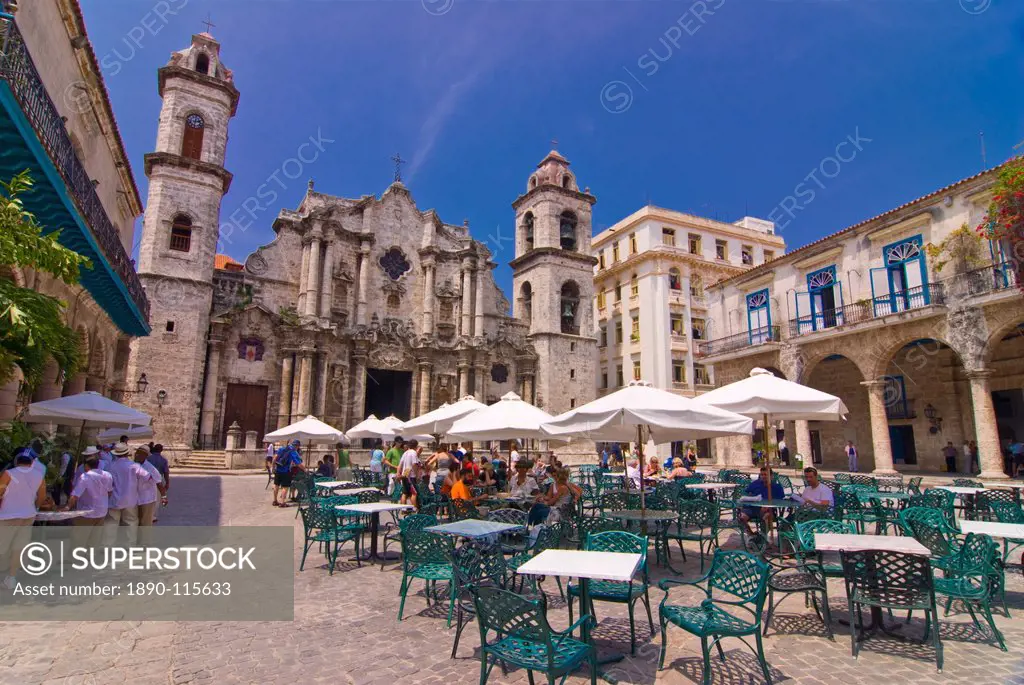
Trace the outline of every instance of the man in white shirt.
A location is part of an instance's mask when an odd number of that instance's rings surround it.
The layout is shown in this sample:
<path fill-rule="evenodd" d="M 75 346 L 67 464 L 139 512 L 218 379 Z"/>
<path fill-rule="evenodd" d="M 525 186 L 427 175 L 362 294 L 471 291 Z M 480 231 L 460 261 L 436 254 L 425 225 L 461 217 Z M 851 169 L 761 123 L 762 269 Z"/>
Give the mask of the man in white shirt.
<path fill-rule="evenodd" d="M 805 505 L 814 507 L 820 509 L 828 509 L 834 507 L 834 495 L 831 488 L 820 482 L 817 470 L 811 466 L 804 469 L 804 473 L 807 483 L 800 495 L 795 495 L 794 498 Z"/>
<path fill-rule="evenodd" d="M 638 460 L 631 458 L 628 463 L 626 470 L 626 478 L 631 481 L 628 487 L 639 489 L 641 486 L 641 473 Z"/>
<path fill-rule="evenodd" d="M 407 448 L 400 459 L 398 469 L 398 478 L 404 491 L 400 500 L 400 504 L 411 504 L 417 508 L 417 498 L 414 480 L 419 477 L 420 463 L 418 449 L 418 442 L 414 439 L 406 443 Z"/>
<path fill-rule="evenodd" d="M 90 516 L 73 518 L 75 543 L 78 546 L 96 546 L 101 542 L 103 529 L 102 525 L 105 520 L 109 504 L 109 497 L 113 490 L 113 477 L 99 467 L 98 451 L 91 447 L 93 451 L 85 458 L 84 471 L 74 484 L 67 506 L 69 510 L 79 509 L 91 512 Z"/>
<path fill-rule="evenodd" d="M 113 457 L 111 451 L 112 447 L 108 445 L 104 445 L 99 448 L 99 455 L 100 468 L 105 471 L 109 471 L 110 466 L 113 462 Z"/>
<path fill-rule="evenodd" d="M 115 459 L 109 470 L 113 480 L 113 490 L 104 526 L 103 544 L 110 546 L 115 543 L 118 527 L 122 525 L 128 527 L 127 534 L 129 544 L 134 546 L 137 542 L 139 490 L 139 480 L 153 480 L 152 474 L 130 458 L 130 450 L 127 444 L 121 442 L 116 445 L 113 451 Z"/>
<path fill-rule="evenodd" d="M 516 468 L 516 464 L 520 461 L 520 454 L 516 448 L 517 444 L 513 442 L 511 447 L 510 454 L 510 465 L 513 470 Z"/>
<path fill-rule="evenodd" d="M 151 452 L 147 446 L 140 446 L 135 450 L 134 461 L 150 474 L 151 478 L 147 480 L 138 480 L 138 503 L 139 527 L 152 526 L 157 503 L 164 489 L 163 478 L 158 469 L 148 461 Z"/>

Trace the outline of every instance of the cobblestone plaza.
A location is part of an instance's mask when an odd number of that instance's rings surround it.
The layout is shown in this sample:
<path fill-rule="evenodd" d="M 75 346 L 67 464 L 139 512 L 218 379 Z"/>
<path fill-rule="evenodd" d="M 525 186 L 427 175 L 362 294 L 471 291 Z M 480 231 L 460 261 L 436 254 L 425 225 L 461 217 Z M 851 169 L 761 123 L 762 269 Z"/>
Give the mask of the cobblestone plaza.
<path fill-rule="evenodd" d="M 62 685 L 227 683 L 452 684 L 477 682 L 479 676 L 478 633 L 474 623 L 464 631 L 456 659 L 449 658 L 456 628 L 445 629 L 445 612 L 427 608 L 423 594 L 409 594 L 404 621 L 397 622 L 401 570 L 393 563 L 385 567 L 344 563 L 330 577 L 321 557 L 312 552 L 304 571 L 294 573 L 295 613 L 294 622 L 128 622 L 8 623 L 0 628 L 0 683 Z M 1012 618 L 995 616 L 1010 651 L 1002 652 L 973 626 L 968 615 L 955 607 L 949 617 L 940 617 L 945 660 L 943 672 L 937 674 L 931 645 L 877 638 L 868 639 L 856 660 L 850 657 L 849 631 L 834 620 L 847 617 L 843 586 L 834 580 L 830 592 L 835 642 L 829 642 L 819 619 L 796 596 L 782 604 L 764 645 L 774 681 L 799 684 L 904 682 L 981 683 L 1024 683 L 1024 663 L 1019 646 L 1024 635 L 1024 584 L 1018 567 L 1007 571 L 1007 598 Z M 160 525 L 252 525 L 295 526 L 295 569 L 301 554 L 302 529 L 293 509 L 271 509 L 263 476 L 177 476 L 171 504 L 161 515 Z M 649 635 L 641 607 L 637 618 L 638 653 L 607 670 L 622 683 L 700 683 L 702 672 L 699 640 L 670 627 L 665 670 L 656 671 L 661 639 Z M 713 683 L 729 685 L 762 681 L 755 658 L 739 641 L 725 641 L 726 663 L 712 659 Z M 628 649 L 629 629 L 624 607 L 597 603 L 598 626 L 593 635 L 602 653 Z M 555 629 L 568 626 L 568 615 L 553 582 L 547 581 L 550 616 Z M 517 670 L 504 674 L 496 667 L 491 674 L 490 683 L 526 683 L 526 673 Z M 698 577 L 697 551 L 688 547 L 689 560 L 682 568 L 687 579 Z M 924 622 L 915 617 L 905 634 L 920 639 Z M 589 682 L 589 675 L 581 671 L 569 678 L 568 683 Z M 653 588 L 651 597 L 655 615 L 663 593 Z M 653 580 L 667 576 L 664 569 L 652 563 Z M 739 546 L 735 536 L 723 543 L 726 548 Z M 675 589 L 672 598 L 686 598 L 685 590 Z M 672 563 L 681 563 L 676 551 Z"/>

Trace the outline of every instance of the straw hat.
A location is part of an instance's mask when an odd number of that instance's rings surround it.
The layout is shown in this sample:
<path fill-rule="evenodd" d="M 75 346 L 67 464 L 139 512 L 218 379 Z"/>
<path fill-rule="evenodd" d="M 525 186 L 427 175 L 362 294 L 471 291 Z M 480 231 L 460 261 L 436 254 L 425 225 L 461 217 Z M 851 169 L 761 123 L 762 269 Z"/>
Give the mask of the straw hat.
<path fill-rule="evenodd" d="M 94 446 L 90 444 L 81 454 L 86 457 L 98 454 L 99 450 Z"/>
<path fill-rule="evenodd" d="M 131 451 L 127 443 L 123 442 L 119 442 L 114 445 L 112 450 L 112 454 L 116 456 L 124 456 L 128 455 Z"/>

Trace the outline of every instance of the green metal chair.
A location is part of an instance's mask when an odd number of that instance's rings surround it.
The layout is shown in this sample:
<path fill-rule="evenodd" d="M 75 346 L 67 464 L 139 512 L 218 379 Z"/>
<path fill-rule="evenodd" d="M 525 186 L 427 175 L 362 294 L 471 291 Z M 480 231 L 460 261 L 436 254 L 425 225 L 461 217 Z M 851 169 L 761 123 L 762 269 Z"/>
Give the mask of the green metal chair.
<path fill-rule="evenodd" d="M 620 520 L 607 517 L 584 517 L 574 518 L 570 523 L 564 519 L 560 522 L 562 526 L 562 539 L 577 549 L 582 549 L 589 534 L 596 533 L 623 530 L 623 524 Z"/>
<path fill-rule="evenodd" d="M 402 535 L 401 541 L 402 553 L 402 579 L 400 589 L 401 600 L 397 619 L 401 622 L 407 594 L 412 581 L 416 579 L 424 580 L 426 584 L 426 599 L 429 607 L 438 581 L 447 582 L 449 586 L 449 606 L 446 626 L 450 628 L 454 609 L 456 594 L 452 556 L 454 541 L 451 537 L 423 531 L 410 530 Z"/>
<path fill-rule="evenodd" d="M 400 541 L 403 534 L 407 531 L 420 531 L 427 527 L 433 526 L 439 524 L 436 515 L 429 514 L 417 513 L 408 516 L 400 520 L 397 525 L 389 522 L 382 528 L 383 534 L 382 542 L 381 565 L 381 571 L 383 569 L 389 543 Z"/>
<path fill-rule="evenodd" d="M 602 513 L 606 511 L 616 511 L 625 510 L 630 508 L 630 494 L 623 490 L 614 490 L 612 491 L 604 492 L 600 495 L 599 504 L 599 508 Z"/>
<path fill-rule="evenodd" d="M 770 573 L 768 564 L 763 560 L 747 552 L 720 549 L 715 552 L 708 573 L 693 581 L 665 579 L 658 586 L 666 593 L 659 606 L 662 645 L 658 669 L 662 670 L 667 649 L 667 627 L 670 623 L 700 638 L 703 657 L 703 684 L 708 685 L 711 681 L 710 646 L 715 646 L 723 663 L 725 658 L 720 641 L 727 637 L 737 637 L 754 652 L 767 682 L 771 684 L 771 673 L 764 656 L 761 634 L 761 616 L 766 594 L 767 581 Z M 706 596 L 698 606 L 668 604 L 669 588 L 674 585 L 689 585 L 701 588 Z M 751 646 L 745 638 L 753 635 L 757 648 Z"/>
<path fill-rule="evenodd" d="M 976 512 L 980 520 L 986 520 L 993 521 L 997 520 L 993 510 L 992 504 L 998 502 L 1015 507 L 1019 507 L 1016 497 L 1016 491 L 992 489 L 977 494 L 975 503 L 976 507 Z"/>
<path fill-rule="evenodd" d="M 911 507 L 900 512 L 899 517 L 900 523 L 905 533 L 914 538 L 930 550 L 932 557 L 932 565 L 941 569 L 945 569 L 955 562 L 955 557 L 959 551 L 960 543 L 957 538 L 958 531 L 949 525 L 943 512 L 937 509 L 926 507 Z"/>
<path fill-rule="evenodd" d="M 844 485 L 852 483 L 850 474 L 844 473 L 836 473 L 833 480 L 841 485 Z"/>
<path fill-rule="evenodd" d="M 677 509 L 679 516 L 675 525 L 665 527 L 662 532 L 667 565 L 675 573 L 680 574 L 671 566 L 671 557 L 668 542 L 675 539 L 685 563 L 686 557 L 683 541 L 694 541 L 698 543 L 700 558 L 700 572 L 704 571 L 705 543 L 709 553 L 717 544 L 717 538 L 720 515 L 718 503 L 700 499 L 679 501 Z"/>
<path fill-rule="evenodd" d="M 831 616 L 828 598 L 827 578 L 822 565 L 820 553 L 797 550 L 788 554 L 766 555 L 765 559 L 772 569 L 767 581 L 768 607 L 764 620 L 763 635 L 767 635 L 775 611 L 780 603 L 791 595 L 800 594 L 806 598 L 810 597 L 812 605 L 819 618 L 823 621 L 829 639 L 834 641 L 831 625 Z M 777 594 L 783 596 L 777 603 L 775 599 Z M 820 607 L 818 599 L 819 593 L 821 597 Z M 833 520 L 828 523 L 838 523 Z"/>
<path fill-rule="evenodd" d="M 541 552 L 547 549 L 557 549 L 560 545 L 562 534 L 562 527 L 558 525 L 541 525 L 536 528 L 536 535 L 525 549 L 513 555 L 506 560 L 507 568 L 514 573 L 521 566 Z M 518 591 L 522 592 L 524 583 L 528 579 L 534 592 L 540 592 L 540 584 L 543 579 L 539 579 L 535 576 L 524 576 L 518 576 L 520 583 Z M 556 582 L 559 589 L 560 596 L 565 597 L 560 578 L 556 577 Z"/>
<path fill-rule="evenodd" d="M 931 633 L 939 673 L 943 665 L 943 652 L 939 634 L 939 624 L 932 572 L 928 557 L 888 551 L 870 550 L 866 551 L 840 552 L 844 573 L 849 613 L 855 626 L 851 626 L 851 654 L 856 659 L 860 648 L 859 635 L 863 633 L 864 625 L 862 609 L 865 605 L 876 610 L 874 621 L 881 622 L 880 609 L 913 611 L 922 609 L 926 616 L 925 641 Z"/>
<path fill-rule="evenodd" d="M 907 482 L 905 486 L 905 491 L 909 494 L 914 495 L 921 494 L 921 490 L 920 487 L 924 477 L 916 476 L 918 477 L 911 477 Z"/>
<path fill-rule="evenodd" d="M 1024 510 L 1021 506 L 997 501 L 991 501 L 989 505 L 997 522 L 1006 523 L 1024 524 Z M 1004 538 L 1002 559 L 1004 564 L 1008 561 L 1010 553 L 1024 547 L 1024 539 L 1010 538 Z"/>
<path fill-rule="evenodd" d="M 797 528 L 798 524 L 809 521 L 826 519 L 831 520 L 834 515 L 833 509 L 820 509 L 813 506 L 806 505 L 793 510 L 789 516 L 778 519 L 777 526 L 780 552 L 784 552 L 787 543 L 792 553 L 798 551 L 799 545 L 797 534 Z"/>
<path fill-rule="evenodd" d="M 494 664 L 500 662 L 526 669 L 532 684 L 534 670 L 547 675 L 549 685 L 553 685 L 559 677 L 563 680 L 584 663 L 588 664 L 591 676 L 591 685 L 597 685 L 597 654 L 595 646 L 572 638 L 573 631 L 593 619 L 589 614 L 582 616 L 565 631 L 559 632 L 552 629 L 546 617 L 546 598 L 542 595 L 536 599 L 530 599 L 499 588 L 470 586 L 480 632 L 481 656 L 481 669 L 479 685 L 485 685 Z M 495 635 L 494 640 L 488 640 L 488 634 L 493 631 Z"/>
<path fill-rule="evenodd" d="M 489 511 L 485 519 L 489 521 L 522 526 L 522 531 L 501 534 L 501 546 L 506 554 L 513 554 L 524 550 L 528 543 L 526 532 L 528 520 L 528 513 L 522 510 L 506 507 Z"/>
<path fill-rule="evenodd" d="M 985 488 L 984 484 L 980 481 L 968 478 L 953 478 L 953 486 L 958 487 Z"/>
<path fill-rule="evenodd" d="M 452 559 L 453 563 L 457 613 L 457 628 L 450 658 L 455 659 L 461 634 L 464 628 L 476 614 L 470 588 L 484 586 L 506 588 L 508 580 L 509 570 L 504 556 L 497 545 L 479 545 L 467 544 L 459 547 L 454 550 Z"/>
<path fill-rule="evenodd" d="M 955 495 L 951 491 L 935 488 L 923 491 L 920 495 L 913 495 L 908 502 L 908 508 L 919 507 L 929 507 L 937 509 L 943 512 L 948 524 L 952 527 L 956 528 L 955 503 Z"/>
<path fill-rule="evenodd" d="M 838 534 L 852 534 L 856 532 L 853 524 L 841 521 L 826 519 L 817 519 L 796 524 L 796 532 L 800 552 L 807 555 L 816 553 L 815 535 L 819 533 Z M 819 560 L 822 570 L 828 578 L 842 577 L 843 569 L 840 561 L 830 555 L 820 555 Z"/>
<path fill-rule="evenodd" d="M 936 594 L 947 597 L 946 614 L 948 615 L 953 600 L 959 600 L 963 602 L 978 629 L 983 630 L 971 605 L 975 605 L 983 614 L 1001 650 L 1007 651 L 1003 637 L 994 622 L 991 609 L 992 595 L 1000 590 L 1003 571 L 999 559 L 998 545 L 987 535 L 970 533 L 966 537 L 957 555 L 956 561 L 945 572 L 944 577 L 937 577 L 933 579 Z"/>
<path fill-rule="evenodd" d="M 642 579 L 638 582 L 633 580 L 627 581 L 593 580 L 589 582 L 590 607 L 581 607 L 581 614 L 589 610 L 590 615 L 595 615 L 593 604 L 594 600 L 627 605 L 630 625 L 631 645 L 631 654 L 635 654 L 636 641 L 635 634 L 634 607 L 637 600 L 642 600 L 646 608 L 652 635 L 654 630 L 648 590 L 649 584 L 647 565 L 648 538 L 623 531 L 600 532 L 587 535 L 584 550 L 592 551 L 628 553 L 641 554 L 640 570 Z M 568 598 L 569 620 L 573 621 L 573 598 L 581 595 L 580 585 L 571 583 L 568 586 Z"/>
<path fill-rule="evenodd" d="M 850 474 L 850 482 L 855 485 L 865 486 L 873 490 L 877 488 L 877 482 L 875 477 L 862 474 Z"/>
<path fill-rule="evenodd" d="M 303 521 L 304 537 L 303 554 L 300 563 L 300 571 L 304 570 L 304 563 L 308 553 L 314 544 L 319 545 L 327 558 L 329 569 L 329 574 L 333 575 L 340 545 L 348 541 L 353 541 L 356 549 L 357 564 L 361 565 L 359 558 L 361 531 L 346 530 L 340 525 L 333 507 L 310 506 L 298 508 Z"/>
<path fill-rule="evenodd" d="M 773 480 L 782 486 L 787 497 L 791 496 L 795 490 L 791 479 L 786 475 L 777 473 L 773 473 Z"/>
<path fill-rule="evenodd" d="M 449 501 L 450 520 L 453 522 L 468 519 L 481 519 L 483 518 L 475 505 L 470 500 L 457 499 Z"/>

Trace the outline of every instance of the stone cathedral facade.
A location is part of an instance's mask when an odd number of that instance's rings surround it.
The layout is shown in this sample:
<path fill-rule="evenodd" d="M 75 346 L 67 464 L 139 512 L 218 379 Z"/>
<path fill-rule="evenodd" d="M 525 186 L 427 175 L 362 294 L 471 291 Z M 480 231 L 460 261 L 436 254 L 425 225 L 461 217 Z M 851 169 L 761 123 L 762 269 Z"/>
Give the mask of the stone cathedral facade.
<path fill-rule="evenodd" d="M 272 225 L 274 237 L 240 264 L 216 255 L 220 204 L 232 177 L 223 167 L 228 125 L 239 98 L 212 35 L 199 34 L 158 73 L 163 103 L 155 152 L 145 158 L 150 184 L 138 269 L 153 302 L 153 335 L 133 341 L 129 374 L 147 373 L 151 391 L 133 398 L 133 404 L 153 415 L 157 438 L 179 455 L 195 447 L 219 450 L 232 423 L 260 435 L 312 414 L 343 430 L 371 414 L 407 419 L 469 394 L 487 403 L 512 390 L 554 415 L 593 399 L 596 352 L 591 309 L 593 258 L 589 256 L 591 194 L 579 191 L 567 160 L 553 150 L 528 179 L 526 192 L 516 200 L 515 312 L 493 279 L 494 258 L 487 246 L 471 237 L 467 225 L 446 224 L 433 210 L 418 209 L 409 190 L 398 180 L 379 197 L 344 198 L 317 191 L 312 181 L 296 210 L 282 210 Z"/>

